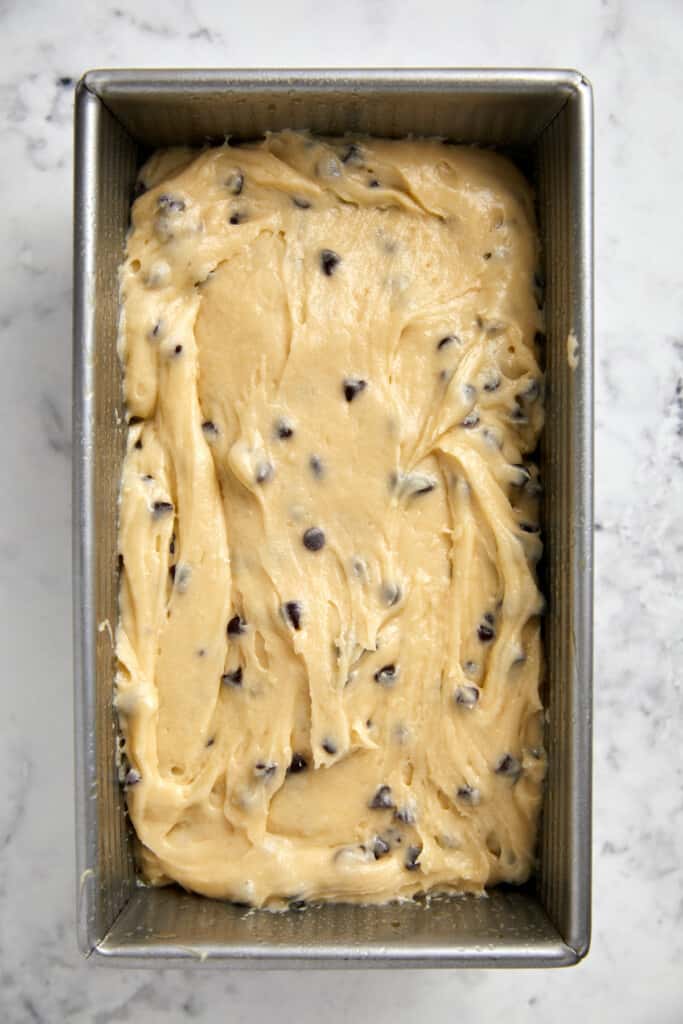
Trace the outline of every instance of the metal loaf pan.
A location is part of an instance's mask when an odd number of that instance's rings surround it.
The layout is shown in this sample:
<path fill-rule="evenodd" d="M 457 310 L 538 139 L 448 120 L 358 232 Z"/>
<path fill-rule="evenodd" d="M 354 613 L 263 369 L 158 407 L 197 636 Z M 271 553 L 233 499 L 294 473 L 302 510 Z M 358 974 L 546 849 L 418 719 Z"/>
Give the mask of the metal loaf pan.
<path fill-rule="evenodd" d="M 74 353 L 74 551 L 76 759 L 79 945 L 84 954 L 100 962 L 150 964 L 189 961 L 274 966 L 555 966 L 575 964 L 588 950 L 590 926 L 592 606 L 592 97 L 586 78 L 574 71 L 456 70 L 381 71 L 94 71 L 82 78 L 76 94 Z M 501 147 L 515 155 L 535 183 L 545 260 L 547 327 L 547 423 L 540 454 L 545 491 L 543 585 L 548 601 L 545 624 L 548 773 L 536 879 L 521 889 L 498 887 L 486 899 L 464 898 L 379 907 L 333 905 L 280 915 L 256 912 L 169 889 L 150 889 L 136 882 L 131 840 L 115 765 L 116 727 L 112 704 L 114 657 L 110 632 L 117 620 L 117 498 L 125 431 L 116 338 L 118 297 L 117 268 L 122 256 L 135 170 L 153 147 L 199 143 L 286 127 L 336 135 L 350 131 L 393 137 L 415 134 Z M 568 335 L 575 336 L 578 363 L 568 352 Z"/>

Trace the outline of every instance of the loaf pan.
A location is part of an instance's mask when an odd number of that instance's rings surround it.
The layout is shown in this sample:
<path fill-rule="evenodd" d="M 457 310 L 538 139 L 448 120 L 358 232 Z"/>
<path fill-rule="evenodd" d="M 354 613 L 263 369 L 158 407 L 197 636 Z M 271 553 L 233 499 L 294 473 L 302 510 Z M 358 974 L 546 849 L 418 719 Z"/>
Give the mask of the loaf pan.
<path fill-rule="evenodd" d="M 587 952 L 590 930 L 592 642 L 592 99 L 590 84 L 575 70 L 155 71 L 115 70 L 88 72 L 76 90 L 74 289 L 74 578 L 78 945 L 92 961 L 149 965 L 190 962 L 257 966 L 416 966 L 548 967 L 574 964 Z M 393 137 L 413 134 L 501 148 L 517 160 L 535 185 L 545 264 L 547 329 L 547 423 L 539 455 L 544 484 L 542 585 L 547 599 L 544 634 L 547 668 L 544 690 L 549 763 L 536 877 L 523 888 L 499 887 L 483 898 L 465 897 L 378 907 L 335 905 L 281 914 L 258 912 L 188 894 L 178 888 L 152 889 L 138 882 L 116 762 L 116 725 L 112 702 L 115 665 L 113 638 L 117 617 L 117 499 L 125 436 L 120 367 L 117 360 L 118 266 L 122 258 L 136 171 L 154 147 L 222 141 L 226 136 L 249 137 L 288 127 L 335 135 L 351 132 Z"/>

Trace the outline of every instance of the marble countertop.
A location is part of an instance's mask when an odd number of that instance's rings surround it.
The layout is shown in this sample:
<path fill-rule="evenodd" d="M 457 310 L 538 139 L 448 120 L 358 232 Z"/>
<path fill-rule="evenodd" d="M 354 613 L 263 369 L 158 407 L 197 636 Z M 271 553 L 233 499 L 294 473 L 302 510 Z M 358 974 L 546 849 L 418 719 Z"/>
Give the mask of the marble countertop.
<path fill-rule="evenodd" d="M 7 0 L 2 5 L 3 60 L 0 69 L 0 122 L 4 141 L 0 175 L 6 234 L 0 257 L 1 406 L 5 412 L 0 448 L 4 484 L 0 510 L 0 599 L 4 657 L 0 829 L 0 1020 L 11 1022 L 70 1022 L 267 1021 L 277 1006 L 298 1023 L 344 1019 L 515 1022 L 597 1020 L 609 1013 L 618 1021 L 673 1023 L 683 1014 L 683 810 L 680 677 L 683 667 L 680 594 L 683 589 L 683 307 L 679 224 L 683 135 L 677 127 L 683 102 L 683 7 L 679 1 L 575 0 L 551 10 L 545 1 L 471 3 L 449 0 L 348 0 L 342 7 L 306 0 L 238 5 L 214 0 L 113 0 L 113 4 Z M 278 973 L 103 970 L 82 962 L 75 948 L 74 925 L 70 491 L 72 82 L 92 66 L 334 66 L 502 65 L 579 67 L 594 83 L 596 103 L 596 459 L 596 567 L 594 924 L 592 950 L 582 965 L 567 971 L 337 972 Z"/>

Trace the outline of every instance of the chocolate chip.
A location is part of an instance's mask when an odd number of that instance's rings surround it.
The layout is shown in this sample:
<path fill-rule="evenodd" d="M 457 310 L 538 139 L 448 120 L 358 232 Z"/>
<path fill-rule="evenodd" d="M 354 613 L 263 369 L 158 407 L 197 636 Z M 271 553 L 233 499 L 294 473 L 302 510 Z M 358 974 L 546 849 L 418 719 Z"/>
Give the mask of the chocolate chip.
<path fill-rule="evenodd" d="M 437 486 L 437 482 L 433 477 L 420 473 L 409 473 L 400 478 L 399 493 L 404 496 L 415 497 L 426 494 L 434 490 Z M 395 474 L 391 475 L 396 478 Z"/>
<path fill-rule="evenodd" d="M 119 574 L 123 571 L 124 567 L 124 557 L 120 552 L 117 558 L 117 570 Z"/>
<path fill-rule="evenodd" d="M 441 350 L 460 340 L 457 335 L 450 334 L 445 336 L 438 342 L 437 346 L 437 350 Z"/>
<path fill-rule="evenodd" d="M 141 476 L 141 480 L 146 483 L 148 483 L 153 482 L 154 478 L 152 475 L 148 474 L 144 474 Z"/>
<path fill-rule="evenodd" d="M 214 745 L 215 741 L 215 737 L 211 737 L 211 738 L 207 740 L 206 747 L 208 748 Z"/>
<path fill-rule="evenodd" d="M 392 663 L 384 666 L 374 673 L 374 678 L 376 682 L 382 685 L 390 685 L 394 683 L 398 677 L 398 671 L 396 666 Z"/>
<path fill-rule="evenodd" d="M 490 642 L 495 636 L 495 631 L 493 627 L 486 622 L 482 622 L 478 627 L 477 632 L 477 636 L 482 643 Z"/>
<path fill-rule="evenodd" d="M 456 704 L 468 708 L 474 707 L 478 702 L 480 694 L 479 688 L 470 684 L 465 684 L 457 687 L 454 697 Z"/>
<path fill-rule="evenodd" d="M 387 855 L 390 851 L 390 845 L 382 837 L 378 836 L 373 840 L 371 848 L 375 858 L 377 860 Z"/>
<path fill-rule="evenodd" d="M 185 210 L 186 206 L 185 202 L 181 199 L 165 194 L 161 194 L 157 200 L 157 206 L 161 209 L 176 213 L 182 212 Z"/>
<path fill-rule="evenodd" d="M 545 344 L 547 339 L 545 333 L 540 331 L 536 331 L 534 335 L 534 344 L 541 346 Z"/>
<path fill-rule="evenodd" d="M 126 787 L 131 787 L 138 784 L 141 780 L 141 775 L 135 768 L 130 768 L 127 772 L 125 776 L 124 783 Z"/>
<path fill-rule="evenodd" d="M 531 403 L 535 401 L 539 397 L 540 391 L 540 386 L 538 380 L 533 377 L 528 383 L 525 389 L 517 396 L 517 400 L 520 400 Z"/>
<path fill-rule="evenodd" d="M 152 511 L 154 518 L 160 518 L 165 515 L 174 511 L 174 507 L 171 502 L 162 500 L 153 501 L 152 507 Z"/>
<path fill-rule="evenodd" d="M 202 658 L 206 656 L 206 649 L 204 648 L 200 648 L 197 652 L 198 657 Z"/>
<path fill-rule="evenodd" d="M 142 441 L 139 439 L 135 441 L 134 448 L 137 450 L 142 450 L 143 446 Z"/>
<path fill-rule="evenodd" d="M 223 684 L 237 687 L 242 685 L 243 677 L 243 670 L 241 666 L 233 670 L 225 673 L 221 677 L 221 681 Z"/>
<path fill-rule="evenodd" d="M 371 809 L 393 809 L 395 806 L 392 796 L 390 786 L 384 784 L 379 787 L 367 806 Z"/>
<path fill-rule="evenodd" d="M 176 565 L 174 564 L 169 567 L 169 573 L 173 582 L 175 582 L 176 569 Z"/>
<path fill-rule="evenodd" d="M 308 761 L 301 753 L 294 753 L 288 770 L 291 773 L 295 774 L 305 770 L 308 766 Z"/>
<path fill-rule="evenodd" d="M 456 795 L 457 799 L 472 806 L 478 805 L 480 801 L 480 793 L 478 789 L 467 785 L 463 785 L 457 789 Z"/>
<path fill-rule="evenodd" d="M 239 170 L 235 170 L 226 180 L 225 184 L 229 192 L 234 195 L 240 195 L 242 192 L 244 184 L 244 174 Z"/>
<path fill-rule="evenodd" d="M 174 349 L 174 353 L 176 356 L 182 353 L 183 347 L 181 344 L 177 344 Z"/>
<path fill-rule="evenodd" d="M 280 439 L 284 440 L 289 439 L 294 435 L 294 430 L 291 424 L 286 419 L 282 418 L 276 422 L 275 427 L 276 436 Z"/>
<path fill-rule="evenodd" d="M 420 865 L 418 859 L 422 851 L 422 846 L 409 846 L 406 851 L 404 865 L 406 869 L 411 871 L 419 869 Z"/>
<path fill-rule="evenodd" d="M 326 753 L 330 755 L 334 755 L 338 752 L 338 748 L 336 743 L 329 738 L 325 738 L 321 744 L 322 748 Z"/>
<path fill-rule="evenodd" d="M 483 254 L 483 259 L 486 261 L 490 260 L 492 255 L 492 252 L 488 251 Z"/>
<path fill-rule="evenodd" d="M 276 773 L 278 765 L 274 762 L 270 762 L 258 761 L 254 767 L 254 776 L 267 779 L 270 778 Z"/>
<path fill-rule="evenodd" d="M 328 249 L 323 249 L 320 254 L 320 262 L 323 273 L 327 276 L 332 276 L 341 260 L 340 256 L 333 251 Z"/>
<path fill-rule="evenodd" d="M 406 806 L 396 810 L 394 817 L 397 820 L 408 825 L 414 825 L 416 821 L 416 814 L 413 808 Z"/>
<path fill-rule="evenodd" d="M 467 429 L 473 428 L 477 426 L 479 422 L 479 414 L 474 410 L 468 413 L 461 423 L 461 426 Z"/>
<path fill-rule="evenodd" d="M 308 199 L 300 197 L 294 196 L 293 195 L 292 200 L 293 204 L 299 209 L 304 210 L 311 208 L 311 203 Z"/>
<path fill-rule="evenodd" d="M 229 223 L 232 225 L 238 225 L 246 219 L 246 215 L 242 213 L 238 212 L 234 212 L 229 219 Z"/>
<path fill-rule="evenodd" d="M 324 466 L 320 457 L 314 454 L 309 457 L 309 466 L 314 476 L 319 479 L 323 477 L 324 473 Z"/>
<path fill-rule="evenodd" d="M 343 381 L 343 391 L 346 401 L 350 403 L 355 399 L 357 395 L 364 391 L 367 386 L 367 382 L 365 380 L 358 378 L 348 378 Z"/>
<path fill-rule="evenodd" d="M 301 620 L 303 608 L 301 603 L 297 601 L 289 601 L 284 604 L 283 609 L 285 617 L 296 631 L 301 630 Z"/>
<path fill-rule="evenodd" d="M 288 910 L 295 912 L 300 912 L 304 911 L 307 907 L 307 902 L 303 899 L 291 899 L 288 904 Z"/>
<path fill-rule="evenodd" d="M 487 392 L 493 392 L 497 390 L 500 386 L 501 382 L 501 378 L 497 376 L 489 379 L 483 384 L 483 390 Z"/>
<path fill-rule="evenodd" d="M 388 607 L 393 607 L 401 600 L 402 594 L 401 588 L 397 584 L 389 583 L 383 583 L 381 589 L 380 594 L 383 601 Z"/>
<path fill-rule="evenodd" d="M 181 593 L 185 593 L 188 588 L 192 573 L 192 570 L 190 566 L 183 563 L 178 563 L 176 567 L 176 571 L 174 575 L 174 585 L 176 590 Z"/>
<path fill-rule="evenodd" d="M 322 549 L 325 544 L 325 534 L 319 527 L 311 527 L 304 532 L 303 537 L 303 543 L 306 549 L 312 552 L 316 552 Z"/>
<path fill-rule="evenodd" d="M 525 521 L 519 523 L 519 529 L 523 532 L 531 534 L 536 534 L 540 532 L 540 528 L 539 525 L 530 523 Z"/>
<path fill-rule="evenodd" d="M 143 417 L 134 415 L 129 417 L 128 422 L 128 426 L 132 426 L 143 422 Z"/>
<path fill-rule="evenodd" d="M 521 764 L 517 758 L 506 752 L 498 761 L 494 769 L 495 773 L 501 775 L 505 776 L 517 781 L 521 774 L 522 770 Z"/>
<path fill-rule="evenodd" d="M 379 188 L 380 186 L 380 181 L 376 178 L 372 178 L 368 183 L 368 187 L 371 188 Z"/>
<path fill-rule="evenodd" d="M 350 143 L 341 156 L 342 163 L 357 162 L 363 157 L 359 146 L 355 143 Z"/>
<path fill-rule="evenodd" d="M 158 319 L 150 331 L 148 337 L 152 340 L 160 340 L 163 334 L 163 321 Z"/>
<path fill-rule="evenodd" d="M 227 625 L 227 635 L 233 637 L 243 635 L 246 631 L 246 624 L 239 615 L 234 615 L 229 621 Z"/>
<path fill-rule="evenodd" d="M 257 484 L 261 485 L 271 480 L 274 475 L 274 469 L 271 463 L 265 461 L 261 461 L 256 468 L 255 479 Z"/>
<path fill-rule="evenodd" d="M 207 439 L 213 439 L 218 436 L 219 431 L 214 422 L 210 420 L 207 420 L 202 423 L 202 430 Z"/>

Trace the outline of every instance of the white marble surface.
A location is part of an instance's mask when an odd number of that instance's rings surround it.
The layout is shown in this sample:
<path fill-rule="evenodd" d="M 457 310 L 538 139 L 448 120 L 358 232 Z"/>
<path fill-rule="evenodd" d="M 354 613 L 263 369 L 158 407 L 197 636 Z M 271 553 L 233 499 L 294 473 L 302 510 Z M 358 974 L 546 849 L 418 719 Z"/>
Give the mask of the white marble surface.
<path fill-rule="evenodd" d="M 683 583 L 683 399 L 675 393 L 683 375 L 683 324 L 680 185 L 683 156 L 683 4 L 577 0 L 552 7 L 543 0 L 465 3 L 454 0 L 348 0 L 343 6 L 316 0 L 276 0 L 239 5 L 221 0 L 118 0 L 96 3 L 3 1 L 0 5 L 0 120 L 3 142 L 0 178 L 6 227 L 0 254 L 0 406 L 4 411 L 0 442 L 0 588 L 3 664 L 0 824 L 0 1021 L 27 1022 L 269 1021 L 274 1012 L 303 1024 L 317 1020 L 430 1021 L 593 1021 L 613 1011 L 615 1020 L 665 1023 L 683 1020 L 683 812 L 680 675 L 683 669 L 680 590 Z M 335 66 L 354 65 L 506 65 L 577 66 L 593 80 L 596 94 L 597 190 L 597 589 L 594 930 L 592 952 L 580 967 L 562 972 L 339 972 L 274 973 L 99 970 L 80 962 L 74 939 L 70 565 L 70 304 L 72 91 L 68 81 L 92 66 Z"/>

